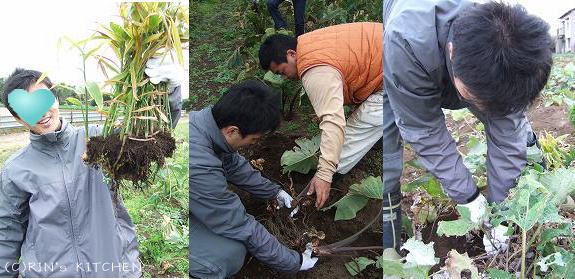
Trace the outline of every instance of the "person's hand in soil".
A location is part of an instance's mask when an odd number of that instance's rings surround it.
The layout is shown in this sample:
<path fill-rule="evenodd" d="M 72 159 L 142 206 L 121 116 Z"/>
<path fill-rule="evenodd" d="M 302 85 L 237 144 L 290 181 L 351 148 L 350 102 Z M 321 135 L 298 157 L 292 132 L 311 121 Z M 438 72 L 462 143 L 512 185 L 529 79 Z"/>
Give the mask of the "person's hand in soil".
<path fill-rule="evenodd" d="M 331 186 L 331 183 L 325 181 L 321 179 L 316 176 L 314 176 L 310 182 L 310 186 L 307 195 L 312 195 L 314 192 L 316 195 L 316 201 L 315 205 L 317 209 L 318 209 L 322 208 L 324 204 L 327 200 L 328 199 Z"/>

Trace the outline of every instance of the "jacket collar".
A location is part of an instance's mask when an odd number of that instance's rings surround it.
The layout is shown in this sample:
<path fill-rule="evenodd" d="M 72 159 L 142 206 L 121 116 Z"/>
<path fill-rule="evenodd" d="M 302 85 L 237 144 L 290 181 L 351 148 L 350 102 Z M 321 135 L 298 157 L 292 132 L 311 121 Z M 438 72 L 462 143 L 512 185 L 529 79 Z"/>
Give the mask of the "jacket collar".
<path fill-rule="evenodd" d="M 217 125 L 213 116 L 212 112 L 212 108 L 211 106 L 201 111 L 201 115 L 204 119 L 203 123 L 206 123 L 206 133 L 211 140 L 213 146 L 216 153 L 231 153 L 236 152 L 229 145 L 226 141 L 223 135 Z"/>
<path fill-rule="evenodd" d="M 43 134 L 40 135 L 30 132 L 30 142 L 33 147 L 41 151 L 50 151 L 55 150 L 56 147 L 66 147 L 70 140 L 73 130 L 73 129 L 67 120 L 60 117 L 61 125 L 60 129 L 56 131 Z"/>

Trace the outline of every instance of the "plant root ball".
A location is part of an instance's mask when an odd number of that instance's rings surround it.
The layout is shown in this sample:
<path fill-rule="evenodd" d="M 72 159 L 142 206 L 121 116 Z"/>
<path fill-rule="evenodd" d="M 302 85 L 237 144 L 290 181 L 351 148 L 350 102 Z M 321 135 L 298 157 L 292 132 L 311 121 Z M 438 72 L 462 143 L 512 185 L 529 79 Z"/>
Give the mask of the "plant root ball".
<path fill-rule="evenodd" d="M 160 168 L 164 165 L 166 157 L 171 157 L 176 148 L 175 143 L 175 139 L 167 132 L 162 131 L 157 133 L 154 137 L 146 141 L 140 141 L 127 138 L 123 148 L 119 135 L 111 135 L 105 138 L 100 136 L 90 138 L 87 147 L 87 157 L 83 160 L 89 165 L 97 168 L 101 165 L 104 170 L 113 180 L 118 181 L 123 179 L 131 181 L 136 185 L 148 180 L 151 165 L 154 161 Z M 114 183 L 114 185 L 119 185 L 119 183 Z"/>

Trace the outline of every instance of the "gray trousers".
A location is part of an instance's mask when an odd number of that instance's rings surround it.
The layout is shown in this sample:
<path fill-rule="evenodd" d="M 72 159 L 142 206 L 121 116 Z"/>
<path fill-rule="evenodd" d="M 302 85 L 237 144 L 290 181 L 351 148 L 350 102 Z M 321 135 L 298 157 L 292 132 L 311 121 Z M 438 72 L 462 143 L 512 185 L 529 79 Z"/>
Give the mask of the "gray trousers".
<path fill-rule="evenodd" d="M 209 279 L 220 279 L 229 277 L 236 273 L 242 268 L 247 251 L 245 247 L 241 242 L 220 236 L 212 232 L 208 229 L 192 215 L 190 217 L 189 248 L 189 273 L 192 278 Z"/>
<path fill-rule="evenodd" d="M 523 112 L 499 117 L 488 117 L 484 114 L 471 108 L 468 109 L 484 124 L 487 137 L 487 150 L 488 202 L 499 202 L 505 199 L 510 188 L 514 186 L 512 182 L 520 173 L 526 163 L 526 147 L 532 145 L 536 140 L 530 124 Z M 383 159 L 384 207 L 389 206 L 387 199 L 391 199 L 393 205 L 401 199 L 400 187 L 400 179 L 403 169 L 403 154 L 402 137 L 395 121 L 395 116 L 390 104 L 387 94 L 384 90 L 383 97 Z M 466 168 L 456 168 L 455 162 L 462 158 L 457 154 L 444 154 L 444 159 L 427 160 L 438 173 L 434 174 L 444 177 L 457 176 L 466 176 L 464 172 L 468 172 Z M 444 192 L 450 197 L 460 203 L 464 203 L 462 197 L 470 197 L 476 190 L 475 183 L 466 184 L 465 189 L 451 185 L 442 185 Z M 453 141 L 449 133 L 445 132 L 440 138 L 446 141 Z M 436 142 L 430 142 L 424 143 L 417 143 L 431 146 L 441 144 Z M 466 106 L 462 104 L 462 108 Z"/>

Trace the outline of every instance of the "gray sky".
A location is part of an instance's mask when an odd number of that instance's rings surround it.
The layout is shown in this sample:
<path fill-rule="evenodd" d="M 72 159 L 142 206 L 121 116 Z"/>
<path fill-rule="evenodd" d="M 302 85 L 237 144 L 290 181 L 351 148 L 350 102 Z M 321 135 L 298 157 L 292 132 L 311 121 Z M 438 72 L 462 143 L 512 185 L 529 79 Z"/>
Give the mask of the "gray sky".
<path fill-rule="evenodd" d="M 80 54 L 77 50 L 69 48 L 70 44 L 63 40 L 60 48 L 58 48 L 58 39 L 66 35 L 75 40 L 83 39 L 92 34 L 94 30 L 98 29 L 98 23 L 103 23 L 107 25 L 110 21 L 119 21 L 118 12 L 118 2 L 109 0 L 85 0 L 81 1 L 63 0 L 39 1 L 26 0 L 22 1 L 2 1 L 2 10 L 6 12 L 0 17 L 2 42 L 0 46 L 0 77 L 6 77 L 17 67 L 33 69 L 43 72 L 47 72 L 53 82 L 63 82 L 74 85 L 83 84 L 83 78 L 80 70 L 82 63 Z M 97 68 L 96 63 L 92 60 L 88 60 L 86 68 L 88 81 L 102 82 L 106 79 Z M 186 73 L 189 69 L 188 51 L 184 50 Z M 189 90 L 186 82 L 186 86 L 182 86 L 184 98 L 187 98 Z M 107 57 L 114 57 L 111 50 L 102 48 Z M 185 5 L 190 5 L 187 1 L 181 1 Z M 96 42 L 90 46 L 97 46 Z"/>

